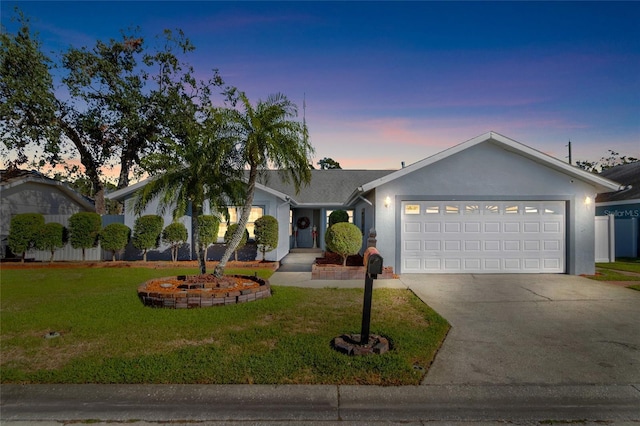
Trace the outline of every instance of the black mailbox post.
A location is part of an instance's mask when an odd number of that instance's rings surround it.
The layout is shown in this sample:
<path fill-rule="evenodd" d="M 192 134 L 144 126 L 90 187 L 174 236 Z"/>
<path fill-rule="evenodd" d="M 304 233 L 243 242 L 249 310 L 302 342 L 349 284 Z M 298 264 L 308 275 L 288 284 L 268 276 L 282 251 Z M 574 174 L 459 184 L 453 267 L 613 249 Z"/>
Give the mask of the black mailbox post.
<path fill-rule="evenodd" d="M 360 340 L 360 345 L 367 345 L 369 341 L 371 310 L 373 279 L 377 279 L 377 275 L 383 273 L 383 258 L 375 247 L 368 247 L 364 254 L 364 265 L 366 269 L 365 284 L 365 289 L 363 307 L 363 313 Z"/>

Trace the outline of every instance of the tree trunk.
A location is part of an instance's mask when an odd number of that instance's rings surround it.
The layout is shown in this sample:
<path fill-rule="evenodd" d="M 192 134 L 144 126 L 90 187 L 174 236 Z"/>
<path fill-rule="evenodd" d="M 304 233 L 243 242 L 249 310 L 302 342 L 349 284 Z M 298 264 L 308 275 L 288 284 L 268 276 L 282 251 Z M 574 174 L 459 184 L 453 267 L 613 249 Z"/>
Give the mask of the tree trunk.
<path fill-rule="evenodd" d="M 51 263 L 49 264 L 53 263 L 55 250 L 51 250 L 51 254 L 49 263 Z"/>
<path fill-rule="evenodd" d="M 91 182 L 94 194 L 96 213 L 101 214 L 101 215 L 106 213 L 104 194 L 104 186 L 100 179 L 99 170 L 100 165 L 95 163 L 96 162 L 89 150 L 85 147 L 83 139 L 75 130 L 75 129 L 63 120 L 60 120 L 59 122 L 66 136 L 71 140 L 78 151 L 81 163 L 85 169 L 85 173 Z"/>
<path fill-rule="evenodd" d="M 197 257 L 200 273 L 202 275 L 206 274 L 206 254 L 204 248 L 202 244 L 200 244 L 200 239 L 198 225 L 198 218 L 201 212 L 201 208 L 193 205 L 193 215 L 192 219 L 193 235 L 193 241 L 196 248 Z"/>
<path fill-rule="evenodd" d="M 253 202 L 255 189 L 258 174 L 257 169 L 258 168 L 252 167 L 249 173 L 249 177 L 247 187 L 247 196 L 237 228 L 222 257 L 222 258 L 214 270 L 214 275 L 217 277 L 222 277 L 227 263 L 233 253 L 241 240 L 245 231 Z"/>
<path fill-rule="evenodd" d="M 115 262 L 116 260 L 116 251 L 113 251 L 112 254 L 112 262 Z"/>

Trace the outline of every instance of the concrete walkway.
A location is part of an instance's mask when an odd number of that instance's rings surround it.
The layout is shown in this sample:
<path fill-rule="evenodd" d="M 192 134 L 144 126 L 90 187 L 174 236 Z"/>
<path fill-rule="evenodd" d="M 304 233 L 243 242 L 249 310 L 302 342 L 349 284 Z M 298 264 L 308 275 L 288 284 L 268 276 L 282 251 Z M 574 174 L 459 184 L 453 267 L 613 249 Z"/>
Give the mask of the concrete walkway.
<path fill-rule="evenodd" d="M 375 280 L 374 287 L 409 288 L 451 322 L 452 328 L 422 386 L 392 387 L 363 386 L 239 385 L 2 385 L 0 395 L 0 419 L 2 424 L 49 426 L 81 421 L 144 424 L 172 423 L 277 425 L 334 424 L 344 425 L 387 424 L 493 424 L 500 423 L 533 424 L 565 423 L 639 425 L 640 418 L 640 292 L 566 275 L 511 275 L 489 276 L 457 275 L 405 275 L 397 280 Z M 363 287 L 363 280 L 339 281 L 310 281 L 310 272 L 280 272 L 270 278 L 272 285 L 314 287 Z"/>

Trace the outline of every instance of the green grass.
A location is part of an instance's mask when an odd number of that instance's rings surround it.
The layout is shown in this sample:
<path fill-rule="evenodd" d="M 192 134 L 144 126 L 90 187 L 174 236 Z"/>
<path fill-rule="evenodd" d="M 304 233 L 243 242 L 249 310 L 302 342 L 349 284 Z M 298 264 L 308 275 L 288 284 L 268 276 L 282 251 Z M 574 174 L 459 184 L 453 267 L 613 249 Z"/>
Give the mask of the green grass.
<path fill-rule="evenodd" d="M 628 258 L 630 259 L 617 259 L 616 262 L 608 263 L 596 263 L 596 267 L 602 269 L 624 271 L 631 272 L 640 273 L 640 259 L 636 258 L 634 259 Z"/>
<path fill-rule="evenodd" d="M 413 366 L 428 367 L 447 332 L 449 324 L 407 290 L 380 289 L 374 290 L 371 331 L 392 339 L 393 350 L 386 354 L 363 357 L 349 357 L 330 349 L 330 340 L 343 333 L 358 333 L 360 327 L 363 291 L 359 289 L 313 289 L 274 287 L 272 298 L 249 303 L 222 307 L 178 310 L 145 308 L 137 298 L 136 287 L 144 281 L 156 277 L 194 273 L 193 269 L 96 268 L 1 270 L 0 348 L 2 353 L 0 379 L 2 383 L 240 383 L 375 384 L 387 385 L 418 384 L 425 373 Z M 44 335 L 53 331 L 60 332 L 60 337 L 45 340 Z M 269 276 L 272 271 L 260 271 L 259 275 Z"/>
<path fill-rule="evenodd" d="M 589 277 L 595 280 L 602 281 L 640 281 L 640 275 L 625 274 L 624 272 L 640 273 L 640 259 L 617 259 L 617 262 L 605 263 L 596 263 L 597 275 Z"/>

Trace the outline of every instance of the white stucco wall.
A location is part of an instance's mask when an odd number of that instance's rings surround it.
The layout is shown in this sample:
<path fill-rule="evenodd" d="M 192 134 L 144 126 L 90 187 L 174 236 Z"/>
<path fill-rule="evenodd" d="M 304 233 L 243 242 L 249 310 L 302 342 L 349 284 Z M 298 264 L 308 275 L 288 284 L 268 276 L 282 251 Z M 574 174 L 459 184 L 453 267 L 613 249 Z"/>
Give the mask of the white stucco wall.
<path fill-rule="evenodd" d="M 400 272 L 400 235 L 401 201 L 418 200 L 561 200 L 566 202 L 567 225 L 566 230 L 567 244 L 567 256 L 566 269 L 568 274 L 594 274 L 594 203 L 596 191 L 592 185 L 573 178 L 490 143 L 482 143 L 375 188 L 375 221 L 378 234 L 378 244 L 386 265 L 394 266 L 395 270 Z M 388 195 L 392 201 L 389 207 L 384 207 L 384 200 Z M 591 204 L 585 205 L 587 195 L 591 200 Z"/>

